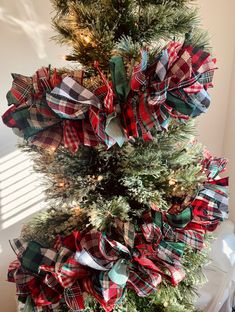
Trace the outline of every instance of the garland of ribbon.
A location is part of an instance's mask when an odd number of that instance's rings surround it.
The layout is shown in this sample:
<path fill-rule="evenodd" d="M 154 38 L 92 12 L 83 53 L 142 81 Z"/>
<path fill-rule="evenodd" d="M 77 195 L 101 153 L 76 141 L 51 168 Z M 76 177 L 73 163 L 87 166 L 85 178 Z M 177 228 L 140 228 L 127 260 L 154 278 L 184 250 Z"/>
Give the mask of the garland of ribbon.
<path fill-rule="evenodd" d="M 200 251 L 204 246 L 204 237 L 207 231 L 214 231 L 218 224 L 226 217 L 228 209 L 228 178 L 215 178 L 219 173 L 225 169 L 226 160 L 209 157 L 204 162 L 204 170 L 207 174 L 208 178 L 196 196 L 186 203 L 179 206 L 176 213 L 174 205 L 167 211 L 161 211 L 153 204 L 151 209 L 145 212 L 137 224 L 116 220 L 113 232 L 113 237 L 107 237 L 106 233 L 93 229 L 87 228 L 82 231 L 76 231 L 66 237 L 57 237 L 53 248 L 45 248 L 36 242 L 27 242 L 17 238 L 11 242 L 12 247 L 16 254 L 18 259 L 10 264 L 8 274 L 8 281 L 16 283 L 18 300 L 25 303 L 25 311 L 35 311 L 40 312 L 57 311 L 60 302 L 65 302 L 72 311 L 81 311 L 85 310 L 84 294 L 87 293 L 95 298 L 99 302 L 106 312 L 111 312 L 117 304 L 120 304 L 127 290 L 133 290 L 139 297 L 144 297 L 156 291 L 158 286 L 164 278 L 176 286 L 186 277 L 183 269 L 182 258 L 186 244 L 196 251 Z"/>
<path fill-rule="evenodd" d="M 208 87 L 211 87 L 216 60 L 211 58 L 210 54 L 200 49 L 177 42 L 170 42 L 156 58 L 152 64 L 148 65 L 148 50 L 141 50 L 142 59 L 140 64 L 134 67 L 132 74 L 128 81 L 123 60 L 120 56 L 111 57 L 110 64 L 111 81 L 109 81 L 101 71 L 96 61 L 95 66 L 105 85 L 96 89 L 93 93 L 82 85 L 82 79 L 72 74 L 59 74 L 56 69 L 52 70 L 44 67 L 38 70 L 31 78 L 18 74 L 13 74 L 13 82 L 12 87 L 7 96 L 8 103 L 10 107 L 2 117 L 4 122 L 8 127 L 15 128 L 29 143 L 44 149 L 55 150 L 62 145 L 73 153 L 77 151 L 80 145 L 93 146 L 104 144 L 109 148 L 117 143 L 121 147 L 128 139 L 139 138 L 146 140 L 152 140 L 151 129 L 156 128 L 159 132 L 167 128 L 171 117 L 179 120 L 195 117 L 206 111 L 210 103 L 210 98 L 207 91 Z"/>

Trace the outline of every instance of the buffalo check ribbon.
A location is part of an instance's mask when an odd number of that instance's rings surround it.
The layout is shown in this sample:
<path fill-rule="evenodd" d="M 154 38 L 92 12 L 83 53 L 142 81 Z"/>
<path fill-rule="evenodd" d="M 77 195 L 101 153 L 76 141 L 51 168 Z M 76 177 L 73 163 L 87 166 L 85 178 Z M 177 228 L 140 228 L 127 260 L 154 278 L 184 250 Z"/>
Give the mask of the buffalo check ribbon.
<path fill-rule="evenodd" d="M 56 113 L 59 117 L 71 120 L 75 119 L 85 119 L 85 114 L 88 110 L 91 105 L 100 108 L 101 106 L 99 99 L 91 92 L 85 88 L 72 78 L 66 75 L 63 79 L 60 85 L 56 86 L 50 93 L 47 93 L 46 98 L 48 106 Z"/>

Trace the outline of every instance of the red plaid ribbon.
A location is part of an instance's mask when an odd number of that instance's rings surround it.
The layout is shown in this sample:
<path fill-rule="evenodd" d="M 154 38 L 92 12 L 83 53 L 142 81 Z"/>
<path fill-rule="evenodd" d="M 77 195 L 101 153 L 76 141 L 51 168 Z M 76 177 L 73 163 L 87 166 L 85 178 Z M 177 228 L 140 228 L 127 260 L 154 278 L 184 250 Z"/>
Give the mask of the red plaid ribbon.
<path fill-rule="evenodd" d="M 132 289 L 140 296 L 146 296 L 155 291 L 162 278 L 170 280 L 173 285 L 177 285 L 185 276 L 181 261 L 185 245 L 189 245 L 196 250 L 201 250 L 203 246 L 204 236 L 207 231 L 214 231 L 219 223 L 227 215 L 228 199 L 227 191 L 228 183 L 228 178 L 214 179 L 224 168 L 225 164 L 223 159 L 213 158 L 209 155 L 203 163 L 208 175 L 208 179 L 196 196 L 186 208 L 178 207 L 177 213 L 173 207 L 167 212 L 161 212 L 154 204 L 151 211 L 144 213 L 136 230 L 132 224 L 117 220 L 115 230 L 118 241 L 107 238 L 105 234 L 95 230 L 86 230 L 82 232 L 76 232 L 64 238 L 58 237 L 55 242 L 54 249 L 45 249 L 35 242 L 29 243 L 17 239 L 12 242 L 12 246 L 19 259 L 9 264 L 8 281 L 16 283 L 18 299 L 25 303 L 30 296 L 35 311 L 56 311 L 61 300 L 65 300 L 69 308 L 76 312 L 84 309 L 83 291 L 87 292 L 95 298 L 107 312 L 111 312 L 117 303 L 123 298 L 125 289 Z"/>
<path fill-rule="evenodd" d="M 111 114 L 114 110 L 114 92 L 111 85 L 110 84 L 107 80 L 105 76 L 101 70 L 100 70 L 98 62 L 96 61 L 94 65 L 103 81 L 106 88 L 106 95 L 104 99 L 104 106 L 107 111 L 108 114 Z M 99 88 L 99 89 L 94 92 L 96 93 L 100 93 L 102 89 Z"/>
<path fill-rule="evenodd" d="M 28 296 L 30 296 L 34 303 L 35 307 L 42 308 L 46 309 L 42 311 L 47 311 L 46 308 L 49 308 L 60 301 L 62 297 L 62 292 L 63 290 L 59 284 L 55 279 L 33 274 L 27 270 L 23 268 L 19 261 L 15 261 L 9 266 L 8 277 L 8 281 L 16 283 L 16 293 L 20 301 L 24 303 L 26 302 Z"/>
<path fill-rule="evenodd" d="M 148 62 L 148 51 L 145 49 L 144 48 L 141 52 L 141 63 L 138 65 L 134 67 L 133 73 L 131 79 L 131 88 L 133 91 L 137 91 L 141 88 L 140 87 L 146 84 L 146 77 L 144 72 L 147 68 Z"/>
<path fill-rule="evenodd" d="M 199 49 L 195 49 L 190 46 L 184 46 L 179 43 L 171 42 L 162 53 L 155 63 L 149 66 L 141 75 L 144 75 L 149 79 L 144 91 L 140 88 L 145 84 L 145 80 L 142 79 L 143 84 L 137 82 L 134 89 L 139 91 L 138 103 L 130 102 L 126 107 L 126 111 L 123 115 L 124 120 L 124 124 L 128 137 L 138 137 L 139 133 L 136 129 L 134 125 L 136 123 L 144 126 L 148 133 L 154 127 L 160 130 L 167 127 L 170 118 L 187 119 L 189 115 L 195 116 L 206 110 L 210 103 L 210 99 L 206 91 L 207 86 L 210 84 L 213 77 L 213 72 L 215 68 L 215 60 L 210 58 L 210 55 Z M 139 107 L 138 112 L 138 118 L 136 119 L 135 107 Z M 175 106 L 174 101 L 182 103 Z M 172 100 L 168 98 L 170 92 Z M 184 106 L 186 107 L 183 109 L 179 107 Z M 132 118 L 133 122 L 129 121 Z M 131 107 L 130 103 L 133 103 Z"/>
<path fill-rule="evenodd" d="M 56 125 L 52 127 L 43 131 L 41 131 L 37 134 L 31 138 L 29 140 L 29 144 L 31 144 L 37 146 L 42 149 L 44 149 L 53 153 L 59 146 L 61 144 L 62 140 L 62 128 L 60 125 Z"/>
<path fill-rule="evenodd" d="M 64 295 L 65 301 L 68 307 L 73 311 L 81 311 L 85 309 L 84 303 L 83 296 L 79 283 L 75 283 L 71 288 L 65 288 Z"/>
<path fill-rule="evenodd" d="M 80 142 L 78 134 L 77 127 L 72 125 L 74 122 L 70 120 L 65 120 L 63 124 L 64 145 L 67 148 L 73 153 L 76 153 L 80 144 L 79 144 Z"/>
<path fill-rule="evenodd" d="M 77 151 L 80 144 L 92 146 L 102 143 L 109 147 L 116 143 L 121 146 L 126 139 L 141 137 L 145 140 L 152 140 L 151 129 L 155 128 L 160 131 L 167 128 L 171 118 L 186 119 L 190 116 L 194 117 L 207 110 L 211 100 L 206 90 L 211 84 L 215 67 L 215 59 L 211 58 L 209 54 L 199 49 L 176 42 L 170 42 L 164 50 L 157 57 L 153 64 L 147 65 L 148 53 L 146 49 L 141 51 L 142 57 L 141 63 L 134 68 L 130 83 L 130 88 L 126 85 L 117 87 L 124 88 L 126 93 L 124 103 L 116 103 L 121 100 L 114 94 L 115 82 L 122 83 L 116 76 L 113 83 L 109 82 L 99 68 L 96 62 L 95 66 L 104 82 L 103 86 L 97 89 L 93 93 L 81 85 L 81 81 L 69 74 L 60 76 L 55 69 L 52 74 L 50 68 L 43 68 L 38 70 L 33 77 L 27 77 L 13 73 L 13 85 L 7 96 L 9 104 L 13 104 L 3 116 L 3 121 L 7 126 L 18 128 L 24 135 L 25 139 L 30 139 L 31 143 L 41 147 L 51 149 L 56 149 L 61 143 L 73 153 Z M 47 130 L 60 123 L 63 132 L 59 134 L 54 132 L 55 138 L 53 138 L 53 131 Z M 125 78 L 124 68 L 120 69 L 115 67 L 115 72 Z"/>
<path fill-rule="evenodd" d="M 45 311 L 44 307 L 54 311 L 63 298 L 71 310 L 76 311 L 84 310 L 83 291 L 87 292 L 95 298 L 107 312 L 112 311 L 116 304 L 123 297 L 125 288 L 132 289 L 140 296 L 146 296 L 155 291 L 162 278 L 169 279 L 173 285 L 177 285 L 185 276 L 181 262 L 185 244 L 199 250 L 203 247 L 204 232 L 214 230 L 218 224 L 224 217 L 223 212 L 227 212 L 227 178 L 216 180 L 210 178 L 188 207 L 184 208 L 181 212 L 175 213 L 170 209 L 167 213 L 159 211 L 154 205 L 154 210 L 145 213 L 141 218 L 142 222 L 135 232 L 133 224 L 116 221 L 116 237 L 120 237 L 120 242 L 108 238 L 102 233 L 96 230 L 86 230 L 82 232 L 75 232 L 68 237 L 56 239 L 54 250 L 42 248 L 36 243 L 27 243 L 16 239 L 11 243 L 19 259 L 11 263 L 9 267 L 8 280 L 16 283 L 18 299 L 24 302 L 30 297 L 37 311 Z"/>

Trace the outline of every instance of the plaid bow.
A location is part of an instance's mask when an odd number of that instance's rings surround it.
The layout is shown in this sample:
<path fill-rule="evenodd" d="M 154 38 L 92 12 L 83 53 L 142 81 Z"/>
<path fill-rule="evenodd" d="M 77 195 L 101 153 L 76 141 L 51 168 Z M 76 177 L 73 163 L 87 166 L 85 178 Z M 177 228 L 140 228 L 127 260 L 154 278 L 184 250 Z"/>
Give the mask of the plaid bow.
<path fill-rule="evenodd" d="M 54 68 L 52 75 L 49 68 L 42 68 L 37 71 L 33 77 L 27 77 L 15 74 L 13 76 L 13 85 L 7 96 L 9 105 L 13 104 L 2 117 L 5 124 L 10 127 L 17 127 L 23 134 L 25 139 L 29 139 L 29 143 L 50 151 L 54 151 L 62 144 L 73 153 L 77 151 L 80 144 L 91 146 L 95 146 L 100 142 L 90 124 L 89 119 L 84 121 L 86 112 L 88 111 L 90 104 L 100 108 L 99 99 L 92 93 L 83 87 L 70 76 L 61 77 Z"/>
<path fill-rule="evenodd" d="M 55 259 L 56 253 L 52 250 L 45 249 L 35 242 L 31 242 L 27 243 L 21 240 L 13 240 L 11 243 L 13 249 L 17 255 L 19 260 L 14 261 L 10 264 L 8 272 L 8 281 L 16 283 L 16 292 L 19 301 L 26 303 L 29 296 L 33 302 L 33 311 L 54 311 L 62 297 L 62 293 L 63 289 L 53 276 L 48 277 L 43 274 L 38 273 L 40 264 L 44 263 L 51 265 L 55 263 Z"/>
<path fill-rule="evenodd" d="M 218 158 L 212 157 L 212 155 L 208 153 L 202 163 L 204 169 L 209 179 L 215 179 L 218 175 L 218 174 L 223 172 L 225 169 L 227 164 L 227 160 L 223 158 Z"/>
<path fill-rule="evenodd" d="M 16 127 L 22 131 L 26 139 L 49 127 L 54 125 L 60 121 L 48 106 L 45 101 L 45 96 L 46 92 L 50 92 L 54 86 L 54 84 L 58 82 L 59 78 L 55 69 L 54 74 L 50 75 L 50 68 L 45 68 L 43 67 L 36 72 L 33 77 L 27 77 L 13 73 L 13 82 L 11 90 L 7 93 L 8 104 L 12 105 L 3 116 L 3 120 L 6 125 L 10 127 Z"/>
<path fill-rule="evenodd" d="M 207 231 L 214 231 L 220 222 L 224 220 L 227 216 L 228 210 L 228 178 L 225 178 L 206 182 L 202 190 L 200 190 L 198 194 L 194 200 L 191 204 L 193 208 L 193 212 L 194 218 L 191 223 L 188 224 L 188 227 L 195 229 Z"/>
<path fill-rule="evenodd" d="M 55 69 L 51 74 L 51 68 L 43 68 L 38 70 L 33 77 L 27 77 L 13 73 L 13 82 L 12 87 L 7 96 L 9 105 L 13 104 L 2 117 L 5 124 L 10 127 L 16 127 L 23 133 L 24 137 L 33 144 L 45 149 L 55 150 L 62 144 L 73 153 L 77 151 L 80 144 L 95 146 L 101 142 L 109 148 L 116 143 L 121 147 L 126 140 L 139 137 L 145 140 L 152 140 L 151 129 L 156 128 L 159 132 L 167 128 L 171 118 L 186 119 L 190 116 L 194 117 L 206 111 L 210 103 L 210 98 L 207 92 L 207 88 L 212 86 L 213 75 L 215 68 L 215 59 L 212 59 L 208 53 L 191 46 L 186 46 L 176 42 L 170 42 L 164 50 L 156 57 L 156 61 L 148 66 L 148 52 L 145 48 L 141 53 L 142 59 L 139 65 L 135 66 L 129 82 L 126 76 L 124 63 L 120 56 L 112 57 L 110 61 L 111 83 L 107 80 L 96 62 L 95 66 L 105 84 L 97 89 L 93 93 L 83 86 L 81 77 L 69 74 L 59 75 Z"/>
<path fill-rule="evenodd" d="M 55 311 L 63 299 L 72 311 L 80 311 L 84 309 L 83 291 L 86 291 L 100 303 L 106 312 L 111 312 L 124 296 L 126 289 L 132 289 L 140 296 L 146 296 L 155 291 L 162 278 L 170 280 L 173 285 L 177 285 L 185 276 L 182 266 L 181 259 L 186 244 L 197 250 L 202 250 L 205 231 L 213 231 L 226 214 L 228 203 L 227 188 L 228 182 L 227 178 L 219 179 L 213 179 L 209 177 L 202 188 L 188 206 L 183 208 L 177 214 L 172 208 L 165 212 L 159 211 L 155 205 L 151 211 L 143 214 L 140 224 L 135 227 L 130 223 L 117 220 L 115 229 L 117 240 L 109 239 L 105 234 L 95 230 L 86 229 L 82 232 L 76 232 L 64 238 L 57 238 L 53 249 L 47 249 L 34 242 L 25 242 L 21 240 L 13 240 L 12 247 L 19 259 L 11 263 L 9 267 L 8 280 L 16 283 L 18 299 L 25 303 L 28 299 L 34 311 Z M 214 171 L 214 166 L 209 166 L 210 170 Z M 223 166 L 216 166 L 223 171 Z"/>
<path fill-rule="evenodd" d="M 136 78 L 133 81 L 133 89 L 139 93 L 138 102 L 129 102 L 126 106 L 127 115 L 123 111 L 124 126 L 129 137 L 133 137 L 144 136 L 137 129 L 143 125 L 148 133 L 154 127 L 160 131 L 168 126 L 169 122 L 169 118 L 186 119 L 190 116 L 194 117 L 206 111 L 210 103 L 210 98 L 207 92 L 207 88 L 211 85 L 215 68 L 215 59 L 211 59 L 209 54 L 201 50 L 175 42 L 170 42 L 153 64 L 141 71 L 140 72 L 141 65 L 134 72 Z M 146 78 L 148 82 L 146 85 Z M 140 79 L 137 78 L 141 75 Z"/>
<path fill-rule="evenodd" d="M 204 170 L 207 174 L 208 179 L 207 180 L 199 191 L 196 197 L 192 200 L 191 205 L 192 213 L 193 217 L 191 221 L 187 226 L 186 229 L 195 230 L 199 232 L 204 233 L 207 231 L 214 231 L 217 227 L 220 222 L 227 218 L 228 214 L 228 177 L 224 178 L 216 178 L 219 174 L 224 171 L 227 163 L 226 159 L 220 158 L 213 158 L 212 155 L 206 152 L 206 156 L 202 163 Z"/>
<path fill-rule="evenodd" d="M 74 311 L 82 310 L 84 306 L 82 292 L 85 290 L 96 298 L 106 311 L 112 311 L 116 303 L 124 296 L 125 286 L 135 290 L 139 296 L 146 296 L 156 290 L 157 285 L 161 282 L 161 275 L 167 276 L 154 262 L 147 258 L 147 254 L 141 251 L 140 246 L 134 244 L 135 238 L 135 232 L 132 224 L 119 222 L 118 226 L 124 240 L 125 245 L 117 241 L 108 239 L 104 234 L 95 230 L 82 233 L 76 232 L 72 235 L 63 239 L 62 243 L 56 242 L 56 250 L 43 248 L 38 244 L 33 242 L 27 243 L 17 240 L 13 241 L 12 246 L 21 262 L 17 261 L 17 273 L 12 268 L 14 263 L 10 265 L 8 277 L 9 281 L 16 282 L 19 289 L 18 293 L 19 297 L 24 296 L 25 302 L 30 294 L 31 288 L 31 282 L 35 289 L 31 298 L 35 307 L 40 307 L 46 305 L 51 305 L 64 298 L 68 306 Z M 174 246 L 163 242 L 158 250 L 159 262 L 163 264 L 166 260 L 166 267 L 174 276 L 175 283 L 177 283 L 185 276 L 179 273 L 179 269 L 175 269 L 175 273 L 173 273 L 173 263 L 170 259 L 174 253 L 174 259 L 178 259 L 182 255 L 182 251 L 177 251 Z M 59 295 L 55 296 L 53 302 L 49 298 L 53 292 L 57 292 L 60 290 Z M 13 278 L 15 273 L 20 274 L 21 278 Z M 152 246 L 153 241 L 149 241 L 149 247 Z M 167 258 L 163 254 L 168 250 Z M 46 288 L 50 280 L 50 289 Z M 176 274 L 181 277 L 176 281 Z M 153 259 L 158 259 L 157 256 Z"/>
<path fill-rule="evenodd" d="M 29 105 L 32 104 L 35 99 L 40 98 L 43 93 L 51 90 L 55 85 L 58 81 L 59 77 L 56 71 L 50 76 L 50 68 L 43 67 L 35 73 L 33 77 L 29 77 L 18 74 L 12 74 L 13 80 L 12 88 L 7 94 L 8 106 L 13 104 L 16 106 L 26 103 Z"/>
<path fill-rule="evenodd" d="M 149 270 L 148 268 L 140 267 L 138 263 L 134 261 L 131 249 L 126 246 L 135 246 L 134 245 L 134 227 L 130 224 L 122 224 L 125 228 L 124 233 L 122 233 L 124 240 L 128 245 L 125 245 L 119 242 L 109 239 L 100 232 L 93 230 L 89 232 L 81 239 L 80 244 L 82 250 L 77 259 L 81 264 L 84 264 L 91 268 L 101 272 L 93 275 L 90 281 L 85 280 L 84 285 L 85 289 L 96 298 L 107 312 L 112 311 L 115 305 L 124 295 L 125 288 L 133 288 L 134 284 L 135 291 L 142 296 L 146 296 L 156 290 L 157 285 L 161 282 L 161 277 L 158 272 Z"/>

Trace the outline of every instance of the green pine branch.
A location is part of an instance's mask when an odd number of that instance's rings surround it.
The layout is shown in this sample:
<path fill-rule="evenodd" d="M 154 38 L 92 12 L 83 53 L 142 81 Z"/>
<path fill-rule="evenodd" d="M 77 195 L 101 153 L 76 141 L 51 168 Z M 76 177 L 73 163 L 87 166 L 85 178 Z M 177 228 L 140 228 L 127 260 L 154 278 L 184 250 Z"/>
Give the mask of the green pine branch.
<path fill-rule="evenodd" d="M 63 0 L 52 0 L 56 14 L 53 19 L 53 25 L 58 34 L 54 37 L 59 43 L 69 45 L 72 49 L 71 54 L 67 56 L 67 60 L 72 60 L 80 63 L 87 67 L 93 67 L 94 61 L 99 61 L 101 67 L 108 70 L 108 62 L 113 53 L 117 52 L 117 44 L 124 38 L 129 38 L 138 49 L 131 56 L 137 59 L 140 46 L 147 44 L 149 47 L 154 46 L 155 50 L 162 47 L 163 42 L 176 38 L 183 40 L 186 33 L 193 29 L 193 42 L 201 46 L 207 46 L 207 37 L 200 32 L 199 27 L 198 11 L 191 5 L 191 1 L 184 0 L 178 1 L 169 0 L 161 1 L 109 0 L 89 1 Z"/>

